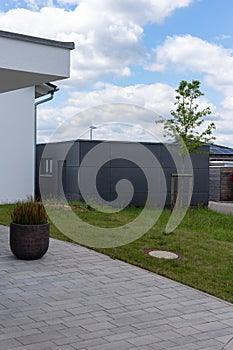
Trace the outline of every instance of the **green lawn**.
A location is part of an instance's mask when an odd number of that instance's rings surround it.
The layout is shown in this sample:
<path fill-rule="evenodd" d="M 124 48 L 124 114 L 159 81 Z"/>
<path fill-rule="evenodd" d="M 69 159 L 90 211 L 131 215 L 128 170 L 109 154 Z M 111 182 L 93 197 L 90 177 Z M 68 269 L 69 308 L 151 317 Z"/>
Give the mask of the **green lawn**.
<path fill-rule="evenodd" d="M 119 259 L 141 267 L 170 278 L 206 292 L 226 300 L 233 302 L 233 216 L 216 213 L 205 209 L 192 209 L 177 229 L 172 234 L 166 235 L 164 230 L 170 214 L 168 210 L 164 210 L 159 220 L 151 230 L 139 239 L 127 245 L 115 248 L 101 249 L 95 249 L 110 256 L 115 259 Z M 82 219 L 97 226 L 110 227 L 120 226 L 130 221 L 140 213 L 140 209 L 136 208 L 131 208 L 125 209 L 121 212 L 113 214 L 105 214 L 83 207 L 80 210 L 80 204 L 73 203 L 73 209 Z M 150 249 L 159 249 L 173 251 L 181 254 L 184 258 L 177 260 L 165 260 L 152 258 L 143 252 Z M 12 205 L 0 205 L 0 224 L 9 225 L 10 220 L 9 211 Z M 51 235 L 53 238 L 62 239 L 69 241 L 69 239 L 62 235 L 54 225 L 51 225 Z"/>

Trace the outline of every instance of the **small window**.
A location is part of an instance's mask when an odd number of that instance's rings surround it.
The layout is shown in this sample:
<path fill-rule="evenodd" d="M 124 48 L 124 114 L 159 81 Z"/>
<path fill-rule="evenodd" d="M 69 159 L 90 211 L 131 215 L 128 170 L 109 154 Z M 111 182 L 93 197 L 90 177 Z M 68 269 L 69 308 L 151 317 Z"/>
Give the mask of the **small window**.
<path fill-rule="evenodd" d="M 43 175 L 52 175 L 52 170 L 53 172 L 52 166 L 53 168 L 53 163 L 52 159 L 44 158 L 41 159 L 40 168 L 40 174 Z"/>

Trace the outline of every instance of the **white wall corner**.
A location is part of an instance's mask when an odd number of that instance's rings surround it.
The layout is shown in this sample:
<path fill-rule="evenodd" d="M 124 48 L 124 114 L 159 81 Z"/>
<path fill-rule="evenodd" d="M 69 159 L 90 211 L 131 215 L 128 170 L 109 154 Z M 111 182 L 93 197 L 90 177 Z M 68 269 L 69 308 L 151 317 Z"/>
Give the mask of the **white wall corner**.
<path fill-rule="evenodd" d="M 0 94 L 0 103 L 1 107 L 0 112 L 0 147 L 1 151 L 0 186 L 0 203 L 9 203 L 25 199 L 29 196 L 34 194 L 35 158 L 35 111 L 34 107 L 35 87 L 30 87 L 14 91 Z"/>

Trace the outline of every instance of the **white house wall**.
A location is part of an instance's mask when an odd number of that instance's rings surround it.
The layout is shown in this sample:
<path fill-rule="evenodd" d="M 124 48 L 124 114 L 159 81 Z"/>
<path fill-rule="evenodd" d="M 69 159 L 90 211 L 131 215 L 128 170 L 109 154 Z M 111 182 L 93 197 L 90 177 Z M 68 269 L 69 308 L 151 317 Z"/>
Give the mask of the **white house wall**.
<path fill-rule="evenodd" d="M 9 203 L 24 199 L 28 196 L 34 194 L 34 175 L 35 153 L 35 147 L 34 142 L 35 138 L 34 121 L 34 103 L 35 87 L 30 87 L 14 91 L 0 94 L 0 165 L 0 203 Z"/>

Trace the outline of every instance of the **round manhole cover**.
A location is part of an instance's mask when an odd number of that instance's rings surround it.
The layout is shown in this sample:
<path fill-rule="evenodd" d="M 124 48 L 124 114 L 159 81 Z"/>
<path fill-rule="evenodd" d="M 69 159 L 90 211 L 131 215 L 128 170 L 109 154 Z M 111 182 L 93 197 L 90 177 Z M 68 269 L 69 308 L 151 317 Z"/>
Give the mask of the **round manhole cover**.
<path fill-rule="evenodd" d="M 178 259 L 179 256 L 176 254 L 172 252 L 165 251 L 159 250 L 151 250 L 153 251 L 149 251 L 148 254 L 153 257 L 161 259 Z"/>

